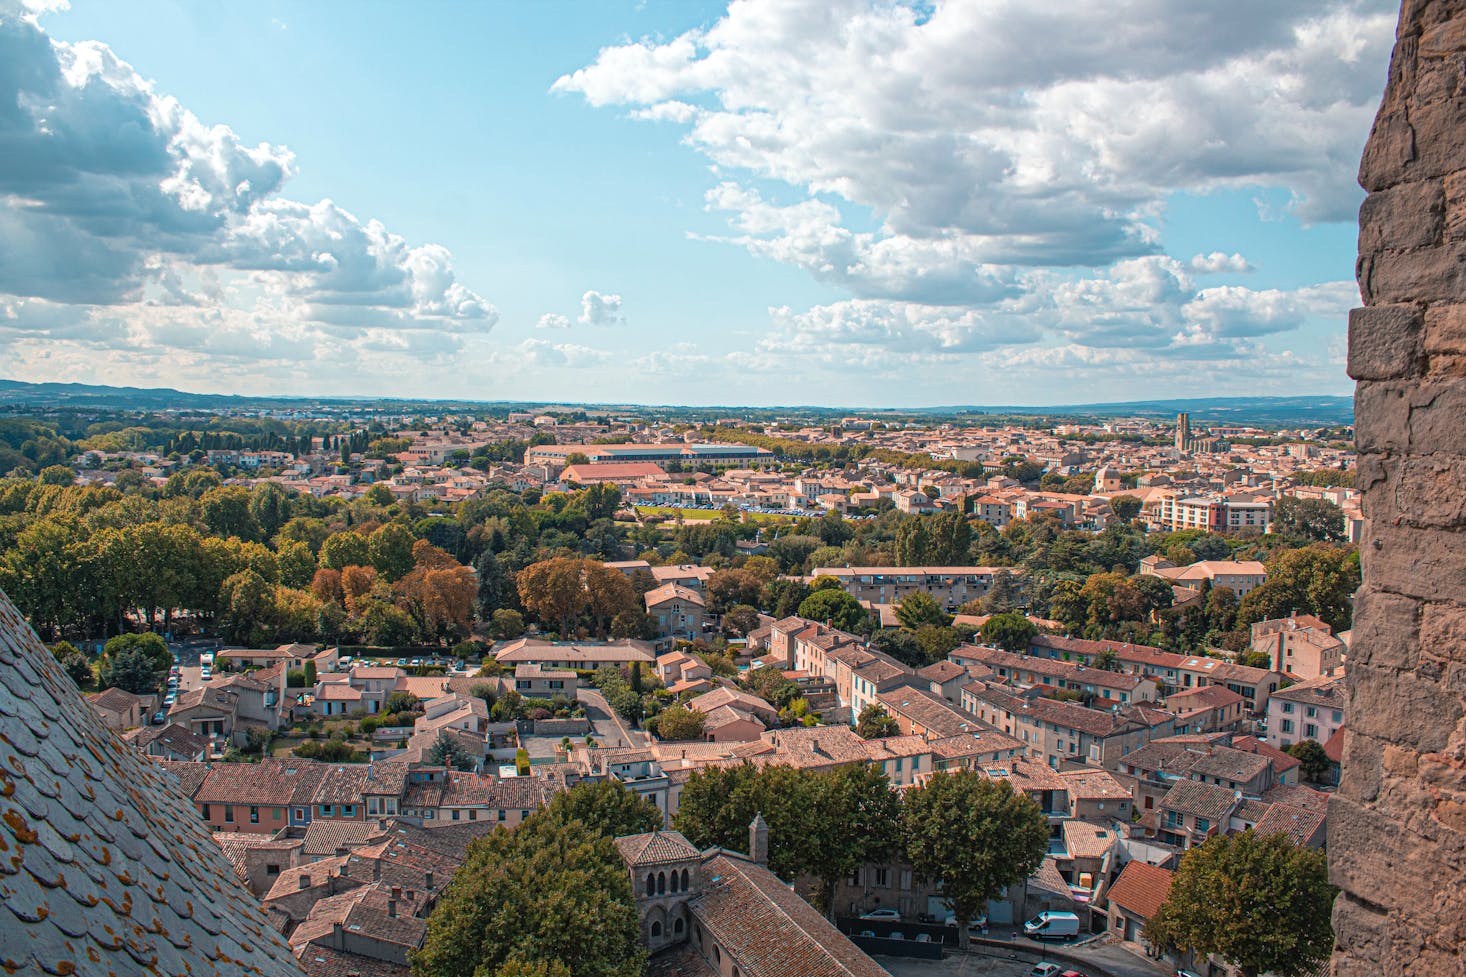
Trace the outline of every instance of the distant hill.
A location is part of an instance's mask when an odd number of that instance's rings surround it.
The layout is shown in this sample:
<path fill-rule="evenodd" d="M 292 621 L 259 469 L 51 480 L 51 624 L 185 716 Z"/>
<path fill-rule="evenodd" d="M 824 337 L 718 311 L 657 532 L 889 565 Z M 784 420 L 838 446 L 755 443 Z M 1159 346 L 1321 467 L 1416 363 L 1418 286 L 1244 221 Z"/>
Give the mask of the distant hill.
<path fill-rule="evenodd" d="M 780 408 L 742 408 L 737 406 L 685 408 L 688 413 L 769 415 L 774 412 L 794 412 L 823 416 L 859 413 L 931 418 L 957 418 L 976 414 L 1063 418 L 1146 417 L 1164 421 L 1181 411 L 1190 411 L 1193 424 L 1248 424 L 1289 427 L 1350 425 L 1353 421 L 1353 398 L 1338 396 L 1311 396 L 1303 397 L 1229 397 L 1081 404 L 1038 407 L 1019 405 L 987 406 L 963 405 L 929 408 L 877 409 L 850 407 L 792 406 Z M 0 405 L 14 408 L 89 407 L 134 410 L 196 409 L 211 410 L 289 409 L 314 403 L 342 406 L 390 405 L 403 410 L 511 404 L 505 401 L 423 400 L 364 397 L 263 397 L 195 393 L 166 388 L 145 388 L 67 383 L 37 383 L 0 379 Z M 589 409 L 635 410 L 639 405 L 614 404 L 582 404 Z M 662 406 L 648 409 L 660 414 L 676 413 L 681 408 Z M 517 406 L 534 407 L 556 403 L 551 401 L 517 402 Z"/>

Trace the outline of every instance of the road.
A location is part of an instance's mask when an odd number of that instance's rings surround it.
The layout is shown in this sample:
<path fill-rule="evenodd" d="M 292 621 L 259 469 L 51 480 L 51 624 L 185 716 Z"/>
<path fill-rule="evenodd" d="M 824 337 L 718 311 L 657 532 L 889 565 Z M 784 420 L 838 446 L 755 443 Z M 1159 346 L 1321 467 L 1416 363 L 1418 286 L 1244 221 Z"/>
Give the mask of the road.
<path fill-rule="evenodd" d="M 602 694 L 594 689 L 582 688 L 577 691 L 577 697 L 584 707 L 587 719 L 592 723 L 598 741 L 604 746 L 614 748 L 638 748 L 644 746 L 645 742 L 641 734 L 630 729 L 610 707 Z"/>
<path fill-rule="evenodd" d="M 1045 948 L 1023 939 L 1013 940 L 1015 951 L 1025 951 L 1011 958 L 1006 958 L 998 947 L 990 952 L 964 954 L 951 952 L 940 962 L 883 956 L 877 957 L 879 963 L 897 977 L 1027 977 L 1036 959 L 1048 959 L 1067 969 L 1076 965 L 1069 961 L 1076 959 L 1084 962 L 1076 966 L 1081 972 L 1097 974 L 1102 972 L 1113 977 L 1163 977 L 1172 972 L 1159 969 L 1154 963 L 1111 943 L 1074 946 L 1061 945 L 1051 948 L 1071 959 L 1045 954 Z"/>

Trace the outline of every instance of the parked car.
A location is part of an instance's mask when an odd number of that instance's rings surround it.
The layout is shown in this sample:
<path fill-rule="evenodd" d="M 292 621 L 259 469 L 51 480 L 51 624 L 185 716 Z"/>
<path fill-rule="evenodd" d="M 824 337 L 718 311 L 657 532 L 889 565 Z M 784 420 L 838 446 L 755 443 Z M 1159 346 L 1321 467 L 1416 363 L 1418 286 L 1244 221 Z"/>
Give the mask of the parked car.
<path fill-rule="evenodd" d="M 171 707 L 177 700 L 177 695 L 176 691 L 170 691 L 166 696 L 164 700 L 164 707 Z"/>
<path fill-rule="evenodd" d="M 160 710 L 153 714 L 151 721 L 153 725 L 163 725 L 166 721 L 167 715 L 166 711 Z"/>
<path fill-rule="evenodd" d="M 1082 972 L 1075 970 L 1068 970 L 1061 973 L 1060 977 L 1087 977 L 1087 975 Z"/>
<path fill-rule="evenodd" d="M 867 929 L 859 932 L 857 936 L 864 938 L 874 938 L 875 934 L 873 930 Z"/>
<path fill-rule="evenodd" d="M 878 908 L 862 914 L 859 918 L 865 920 L 899 921 L 901 917 L 897 910 L 889 908 Z"/>
<path fill-rule="evenodd" d="M 969 929 L 986 929 L 989 922 L 985 914 L 969 921 Z M 957 927 L 957 921 L 954 913 L 949 912 L 946 916 L 944 920 L 945 925 L 949 927 Z"/>
<path fill-rule="evenodd" d="M 893 931 L 887 934 L 887 939 L 896 940 L 906 940 L 905 934 L 901 931 Z"/>
<path fill-rule="evenodd" d="M 1033 967 L 1029 972 L 1028 977 L 1058 977 L 1061 973 L 1061 966 L 1050 962 L 1040 962 Z"/>
<path fill-rule="evenodd" d="M 1200 976 L 1193 971 L 1181 969 L 1176 971 L 1174 977 L 1198 977 Z"/>
<path fill-rule="evenodd" d="M 915 942 L 922 943 L 930 943 L 934 940 L 931 935 L 922 931 L 915 936 Z"/>

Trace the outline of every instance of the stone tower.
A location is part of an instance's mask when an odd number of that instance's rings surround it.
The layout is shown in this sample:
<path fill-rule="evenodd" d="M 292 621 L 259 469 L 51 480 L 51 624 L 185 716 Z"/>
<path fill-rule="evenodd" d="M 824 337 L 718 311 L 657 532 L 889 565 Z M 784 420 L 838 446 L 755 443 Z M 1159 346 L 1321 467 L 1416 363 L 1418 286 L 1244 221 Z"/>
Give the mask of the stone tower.
<path fill-rule="evenodd" d="M 1358 179 L 1369 195 L 1361 208 L 1357 275 L 1365 307 L 1349 316 L 1349 372 L 1355 379 L 1359 486 L 1364 489 L 1363 576 L 1348 667 L 1350 703 L 1341 789 L 1331 802 L 1328 839 L 1332 878 L 1343 890 L 1334 908 L 1336 977 L 1456 977 L 1466 971 L 1466 721 L 1466 328 L 1466 0 L 1405 0 L 1385 93 L 1365 150 Z"/>
<path fill-rule="evenodd" d="M 1177 415 L 1175 442 L 1175 449 L 1178 454 L 1185 454 L 1188 450 L 1191 439 L 1191 432 L 1189 418 L 1189 412 L 1182 412 Z"/>

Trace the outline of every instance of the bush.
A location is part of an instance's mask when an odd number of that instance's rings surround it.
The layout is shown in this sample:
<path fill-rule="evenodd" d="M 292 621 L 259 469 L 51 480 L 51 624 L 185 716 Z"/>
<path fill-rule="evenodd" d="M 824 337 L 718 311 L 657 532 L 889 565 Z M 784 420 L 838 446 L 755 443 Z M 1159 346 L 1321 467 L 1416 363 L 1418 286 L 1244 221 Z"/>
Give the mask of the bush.
<path fill-rule="evenodd" d="M 523 748 L 518 748 L 515 754 L 515 761 L 516 771 L 519 776 L 529 776 L 531 769 L 528 751 Z"/>

